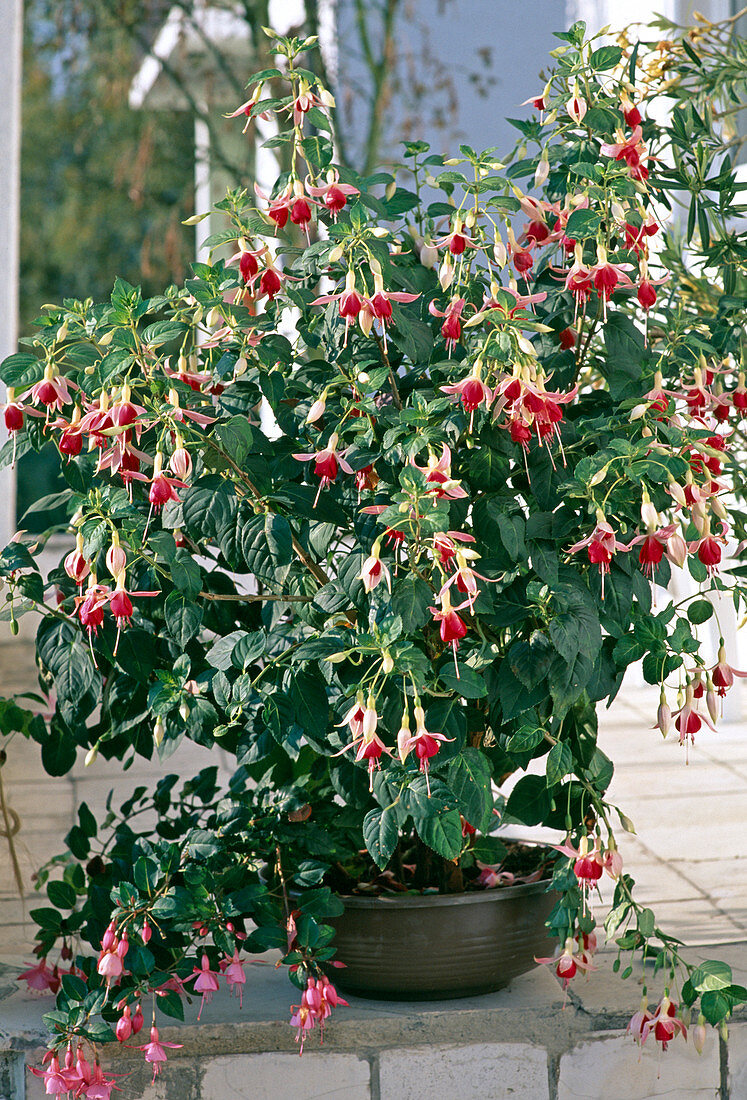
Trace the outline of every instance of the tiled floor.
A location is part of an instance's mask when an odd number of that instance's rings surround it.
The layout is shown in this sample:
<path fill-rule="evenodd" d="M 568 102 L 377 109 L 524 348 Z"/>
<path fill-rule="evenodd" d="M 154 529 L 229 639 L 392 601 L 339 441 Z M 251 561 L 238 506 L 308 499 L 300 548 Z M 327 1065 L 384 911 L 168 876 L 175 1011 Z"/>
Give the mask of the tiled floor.
<path fill-rule="evenodd" d="M 637 881 L 639 900 L 653 908 L 662 927 L 692 945 L 747 941 L 747 721 L 723 723 L 718 733 L 703 732 L 685 764 L 685 754 L 671 734 L 665 742 L 652 726 L 658 699 L 650 689 L 635 686 L 625 690 L 611 710 L 601 716 L 600 746 L 617 762 L 611 793 L 636 826 L 636 836 L 619 832 L 618 841 L 627 869 Z M 209 763 L 227 764 L 222 756 L 186 742 L 163 764 L 138 763 L 123 775 L 115 764 L 99 759 L 87 770 L 81 764 L 69 778 L 49 779 L 42 770 L 37 746 L 18 738 L 6 746 L 8 759 L 2 770 L 7 801 L 20 817 L 23 825 L 15 839 L 27 895 L 25 909 L 36 906 L 32 877 L 39 864 L 60 850 L 62 838 L 75 819 L 78 804 L 85 800 L 95 809 L 102 806 L 110 786 L 116 785 L 120 802 L 137 785 L 176 770 L 187 776 Z M 0 955 L 6 961 L 19 962 L 28 952 L 33 933 L 13 881 L 7 845 L 0 836 Z M 8 639 L 0 644 L 0 684 L 3 694 L 35 688 L 31 646 Z M 609 900 L 612 886 L 603 884 L 603 895 Z"/>

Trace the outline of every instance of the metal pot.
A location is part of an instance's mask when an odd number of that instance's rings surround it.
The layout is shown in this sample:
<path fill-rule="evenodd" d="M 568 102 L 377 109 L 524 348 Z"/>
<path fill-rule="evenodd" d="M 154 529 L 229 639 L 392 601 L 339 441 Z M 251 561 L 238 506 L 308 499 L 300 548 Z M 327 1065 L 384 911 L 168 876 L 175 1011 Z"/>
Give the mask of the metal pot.
<path fill-rule="evenodd" d="M 388 897 L 343 896 L 344 914 L 327 922 L 335 927 L 336 958 L 346 966 L 329 972 L 333 982 L 343 990 L 362 997 L 396 1000 L 424 1000 L 470 996 L 494 991 L 506 986 L 511 979 L 535 967 L 534 957 L 552 954 L 556 941 L 550 937 L 544 924 L 557 900 L 557 893 L 548 890 L 548 881 L 453 895 L 400 895 Z"/>

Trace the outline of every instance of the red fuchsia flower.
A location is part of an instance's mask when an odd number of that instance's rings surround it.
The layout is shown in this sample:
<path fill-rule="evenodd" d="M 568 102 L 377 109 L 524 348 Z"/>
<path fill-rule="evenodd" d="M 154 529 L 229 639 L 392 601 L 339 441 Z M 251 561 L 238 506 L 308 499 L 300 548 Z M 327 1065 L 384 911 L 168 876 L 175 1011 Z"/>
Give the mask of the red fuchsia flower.
<path fill-rule="evenodd" d="M 585 306 L 589 299 L 592 291 L 592 271 L 583 260 L 583 246 L 579 244 L 575 246 L 574 262 L 565 274 L 565 289 L 572 294 L 575 303 L 574 324 L 577 319 L 579 308 Z"/>
<path fill-rule="evenodd" d="M 43 993 L 56 993 L 60 987 L 61 979 L 57 966 L 51 969 L 45 957 L 36 964 L 17 976 L 16 981 L 26 981 L 28 990 Z"/>
<path fill-rule="evenodd" d="M 698 712 L 695 705 L 695 688 L 694 681 L 689 681 L 685 691 L 685 703 L 674 713 L 674 723 L 679 735 L 679 743 L 686 747 L 686 763 L 689 763 L 689 743 L 695 744 L 695 734 L 698 733 L 704 723 L 714 732 L 716 732 L 714 722 L 706 715 Z"/>
<path fill-rule="evenodd" d="M 477 248 L 478 246 L 474 239 L 464 232 L 462 217 L 456 216 L 450 232 L 444 236 L 432 242 L 432 246 L 436 248 L 446 247 L 452 256 L 458 256 L 463 254 L 467 248 Z"/>
<path fill-rule="evenodd" d="M 357 695 L 356 701 L 349 709 L 341 722 L 336 724 L 338 727 L 347 725 L 349 729 L 354 743 L 362 736 L 363 730 L 363 722 L 365 715 L 365 700 L 363 692 L 359 691 Z"/>
<path fill-rule="evenodd" d="M 374 319 L 381 323 L 384 347 L 387 348 L 387 328 L 391 320 L 393 313 L 391 302 L 410 303 L 421 297 L 419 293 L 415 294 L 404 292 L 385 291 L 381 275 L 374 273 L 374 293 L 372 297 L 364 301 L 360 317 L 361 327 L 365 334 L 369 333 Z"/>
<path fill-rule="evenodd" d="M 403 764 L 410 752 L 414 751 L 419 761 L 419 770 L 425 774 L 428 793 L 430 796 L 429 771 L 429 760 L 438 753 L 443 742 L 453 740 L 440 733 L 429 732 L 426 728 L 424 710 L 418 702 L 414 709 L 416 731 L 412 736 L 398 738 L 398 751 Z M 406 728 L 403 720 L 403 726 L 400 733 Z"/>
<path fill-rule="evenodd" d="M 363 581 L 364 590 L 370 594 L 383 579 L 391 593 L 391 576 L 388 567 L 380 559 L 381 537 L 373 543 L 371 555 L 364 561 L 359 578 Z"/>
<path fill-rule="evenodd" d="M 470 610 L 471 614 L 474 610 L 474 603 L 480 591 L 477 583 L 478 579 L 490 583 L 497 583 L 497 579 L 489 578 L 476 572 L 467 562 L 468 556 L 474 559 L 481 556 L 474 551 L 456 549 L 456 561 L 457 567 L 454 573 L 446 580 L 438 595 L 441 599 L 443 594 L 451 585 L 455 585 L 458 591 L 466 596 L 466 604 Z"/>
<path fill-rule="evenodd" d="M 679 1032 L 686 1040 L 688 1032 L 683 1021 L 676 1016 L 678 1006 L 665 994 L 651 1018 L 643 1023 L 641 1030 L 641 1041 L 645 1042 L 649 1035 L 653 1033 L 655 1040 L 661 1044 L 662 1050 L 666 1051 L 669 1043 Z"/>
<path fill-rule="evenodd" d="M 48 1095 L 60 1095 L 69 1093 L 70 1089 L 66 1072 L 61 1069 L 57 1055 L 55 1053 L 51 1059 L 49 1065 L 46 1069 L 42 1069 L 35 1067 L 31 1067 L 31 1071 L 35 1076 L 39 1077 L 44 1081 L 45 1087 L 45 1093 Z"/>
<path fill-rule="evenodd" d="M 472 543 L 476 541 L 473 536 L 460 532 L 450 531 L 448 533 L 438 532 L 433 537 L 433 555 L 435 560 L 439 562 L 442 567 L 446 568 L 455 557 L 457 552 L 457 548 L 456 541 L 467 542 Z"/>
<path fill-rule="evenodd" d="M 582 122 L 588 110 L 588 105 L 586 101 L 580 94 L 579 88 L 576 82 L 574 86 L 573 94 L 566 104 L 566 110 L 573 121 L 578 124 Z"/>
<path fill-rule="evenodd" d="M 50 411 L 61 411 L 64 406 L 73 403 L 69 387 L 78 388 L 75 383 L 58 374 L 54 366 L 48 365 L 45 370 L 43 379 L 32 386 L 29 392 L 33 403 L 45 405 L 48 418 Z"/>
<path fill-rule="evenodd" d="M 354 480 L 358 495 L 358 501 L 360 502 L 362 492 L 367 490 L 371 491 L 375 489 L 379 481 L 379 477 L 373 465 L 370 464 L 356 471 Z"/>
<path fill-rule="evenodd" d="M 305 80 L 301 80 L 298 93 L 295 98 L 292 105 L 293 113 L 294 126 L 303 126 L 304 116 L 314 107 L 320 107 L 324 106 L 324 100 L 312 92 L 310 85 Z"/>
<path fill-rule="evenodd" d="M 353 474 L 353 470 L 344 458 L 348 450 L 336 451 L 339 440 L 337 433 L 332 433 L 326 447 L 315 453 L 292 455 L 296 460 L 304 462 L 314 460 L 314 473 L 320 480 L 314 503 L 316 507 L 320 492 L 334 482 L 340 469 L 349 474 Z"/>
<path fill-rule="evenodd" d="M 84 540 L 83 535 L 79 532 L 76 537 L 76 548 L 65 556 L 63 565 L 66 573 L 80 588 L 84 579 L 90 574 L 90 564 L 85 557 L 83 553 Z"/>
<path fill-rule="evenodd" d="M 710 530 L 710 521 L 707 516 L 702 531 L 701 538 L 689 543 L 689 551 L 697 554 L 699 560 L 705 565 L 710 576 L 716 573 L 722 558 L 722 546 L 726 545 L 725 531 L 727 526 L 722 523 L 722 533 L 718 535 L 712 534 Z"/>
<path fill-rule="evenodd" d="M 597 509 L 597 524 L 591 534 L 584 539 L 576 543 L 569 549 L 569 553 L 575 553 L 586 547 L 588 558 L 590 563 L 599 565 L 602 585 L 602 598 L 604 598 L 604 585 L 605 575 L 609 573 L 611 561 L 616 551 L 628 551 L 629 547 L 617 540 L 614 530 L 607 521 L 602 510 Z"/>
<path fill-rule="evenodd" d="M 570 350 L 576 346 L 576 335 L 572 327 L 567 327 L 558 334 L 558 340 L 561 348 L 565 350 Z"/>
<path fill-rule="evenodd" d="M 420 467 L 412 458 L 410 463 L 424 475 L 427 483 L 434 486 L 432 491 L 435 498 L 461 499 L 467 496 L 466 490 L 462 489 L 460 481 L 454 480 L 451 476 L 451 450 L 444 442 L 440 459 L 430 453 L 427 467 Z"/>
<path fill-rule="evenodd" d="M 493 390 L 481 380 L 481 364 L 479 359 L 469 376 L 461 381 L 440 387 L 441 391 L 448 394 L 459 398 L 466 412 L 470 413 L 469 431 L 472 432 L 473 428 L 474 412 L 483 403 L 488 410 L 494 398 Z"/>
<path fill-rule="evenodd" d="M 192 974 L 186 981 L 194 981 L 194 991 L 203 995 L 197 1018 L 199 1022 L 203 1008 L 212 1000 L 213 994 L 219 990 L 218 973 L 211 970 L 207 954 L 203 953 L 200 967 L 195 967 Z"/>
<path fill-rule="evenodd" d="M 153 1025 L 150 1031 L 150 1041 L 138 1048 L 144 1052 L 146 1062 L 153 1064 L 154 1069 L 152 1081 L 154 1082 L 162 1066 L 167 1060 L 166 1047 L 177 1049 L 181 1048 L 183 1044 L 177 1044 L 169 1042 L 161 1041 L 157 1027 Z"/>
<path fill-rule="evenodd" d="M 620 109 L 625 119 L 626 124 L 631 128 L 638 127 L 642 121 L 642 117 L 638 108 L 629 96 L 623 91 L 620 96 Z"/>
<path fill-rule="evenodd" d="M 591 268 L 592 282 L 603 305 L 603 315 L 606 322 L 606 307 L 618 284 L 632 287 L 632 282 L 626 273 L 626 269 L 631 270 L 631 264 L 613 264 L 608 261 L 606 250 L 603 245 L 597 244 L 597 263 Z"/>
<path fill-rule="evenodd" d="M 245 962 L 239 956 L 238 948 L 235 948 L 233 956 L 226 956 L 224 961 L 225 965 L 221 964 L 223 975 L 227 983 L 231 995 L 237 994 L 239 1001 L 239 1007 L 243 1008 L 243 993 L 246 982 L 246 975 L 244 969 Z"/>
<path fill-rule="evenodd" d="M 648 1027 L 653 1017 L 653 1015 L 648 1008 L 647 999 L 643 995 L 639 1010 L 633 1014 L 626 1030 L 626 1034 L 630 1035 L 638 1046 L 641 1046 L 644 1039 L 644 1028 L 646 1036 L 648 1033 Z"/>
<path fill-rule="evenodd" d="M 456 651 L 461 640 L 467 634 L 467 626 L 456 611 L 451 605 L 449 593 L 447 589 L 440 596 L 441 608 L 429 607 L 434 620 L 440 623 L 440 636 L 443 643 L 452 646 L 456 674 L 459 678 L 459 671 L 456 656 Z"/>
<path fill-rule="evenodd" d="M 532 238 L 525 247 L 517 241 L 510 225 L 507 230 L 508 248 L 510 256 L 517 274 L 526 278 L 534 263 L 532 252 L 535 243 Z"/>
<path fill-rule="evenodd" d="M 717 690 L 719 696 L 724 697 L 728 688 L 733 686 L 735 676 L 742 678 L 747 677 L 747 672 L 737 670 L 727 662 L 725 649 L 723 640 L 721 638 L 717 656 L 717 662 L 711 671 L 711 676 L 713 683 Z"/>
<path fill-rule="evenodd" d="M 587 971 L 596 969 L 582 954 L 574 954 L 575 943 L 573 938 L 569 936 L 566 940 L 563 950 L 550 957 L 542 958 L 535 957 L 535 962 L 542 965 L 554 965 L 556 974 L 563 981 L 563 990 L 567 993 L 568 986 L 579 970 Z"/>
<path fill-rule="evenodd" d="M 603 156 L 610 157 L 618 161 L 624 161 L 630 169 L 638 169 L 646 155 L 648 151 L 642 141 L 642 130 L 640 124 L 636 124 L 630 135 L 626 138 L 621 130 L 618 130 L 616 135 L 619 140 L 615 143 L 601 143 L 600 150 Z M 646 178 L 640 176 L 634 178 Z"/>
<path fill-rule="evenodd" d="M 333 215 L 335 222 L 339 212 L 344 208 L 349 197 L 360 193 L 358 189 L 351 185 L 339 182 L 339 173 L 331 167 L 327 173 L 327 183 L 323 186 L 313 186 L 307 177 L 306 184 L 306 192 L 316 198 L 320 198 L 322 203 Z"/>
<path fill-rule="evenodd" d="M 97 583 L 95 575 L 91 572 L 85 596 L 76 596 L 76 612 L 81 623 L 88 632 L 89 637 L 97 632 L 104 619 L 104 608 L 111 594 L 109 588 Z"/>
<path fill-rule="evenodd" d="M 639 559 L 644 574 L 653 582 L 656 569 L 663 557 L 669 540 L 677 531 L 676 525 L 672 524 L 665 527 L 652 530 L 633 539 L 629 545 L 628 550 L 640 544 Z"/>
<path fill-rule="evenodd" d="M 339 314 L 345 321 L 345 333 L 343 347 L 347 345 L 350 323 L 357 318 L 363 308 L 365 301 L 364 297 L 358 292 L 355 285 L 356 281 L 355 273 L 351 268 L 346 275 L 346 284 L 344 290 L 335 294 L 323 295 L 315 299 L 311 304 L 315 305 L 326 304 L 333 301 L 337 301 Z"/>
<path fill-rule="evenodd" d="M 373 790 L 373 770 L 380 767 L 380 758 L 383 753 L 392 754 L 377 735 L 378 716 L 374 696 L 369 693 L 358 733 L 358 721 L 351 722 L 346 718 L 353 734 L 353 740 L 333 755 L 341 755 L 351 748 L 357 748 L 355 761 L 367 760 L 368 764 L 369 776 L 369 789 Z"/>
<path fill-rule="evenodd" d="M 441 328 L 442 335 L 446 341 L 448 355 L 450 356 L 452 350 L 459 341 L 462 333 L 461 315 L 466 304 L 466 299 L 458 297 L 454 297 L 445 311 L 440 311 L 432 300 L 428 308 L 432 316 L 444 318 Z"/>

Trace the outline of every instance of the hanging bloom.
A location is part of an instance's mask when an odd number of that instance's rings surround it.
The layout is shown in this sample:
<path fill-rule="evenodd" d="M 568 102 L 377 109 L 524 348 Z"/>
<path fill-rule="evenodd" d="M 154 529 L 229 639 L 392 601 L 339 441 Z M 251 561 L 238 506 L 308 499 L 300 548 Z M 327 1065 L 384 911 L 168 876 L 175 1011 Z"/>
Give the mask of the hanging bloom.
<path fill-rule="evenodd" d="M 306 192 L 316 198 L 320 198 L 323 204 L 333 215 L 335 222 L 339 212 L 344 208 L 349 197 L 360 194 L 358 189 L 349 184 L 339 183 L 339 174 L 336 169 L 330 168 L 327 172 L 327 183 L 323 186 L 313 186 L 307 177 L 306 184 Z"/>
<path fill-rule="evenodd" d="M 212 971 L 207 953 L 203 953 L 200 967 L 194 967 L 192 976 L 185 980 L 194 981 L 194 991 L 203 995 L 197 1018 L 199 1022 L 204 1006 L 212 1000 L 213 993 L 219 990 L 219 985 L 217 972 Z"/>
<path fill-rule="evenodd" d="M 703 722 L 715 733 L 715 727 L 712 720 L 707 716 L 697 711 L 695 704 L 695 683 L 691 679 L 686 686 L 684 704 L 674 713 L 674 723 L 679 735 L 680 745 L 684 745 L 687 751 L 689 748 L 688 741 L 694 745 L 695 735 L 700 730 Z M 686 762 L 689 762 L 689 756 L 686 755 Z"/>
<path fill-rule="evenodd" d="M 572 95 L 566 105 L 566 110 L 573 121 L 578 124 L 582 122 L 588 110 L 588 105 L 586 101 L 580 94 L 578 83 L 575 81 Z"/>
<path fill-rule="evenodd" d="M 671 726 L 672 716 L 671 710 L 668 704 L 663 684 L 660 691 L 660 701 L 657 713 L 657 719 L 653 728 L 658 728 L 665 738 Z"/>
<path fill-rule="evenodd" d="M 363 564 L 360 576 L 364 586 L 364 590 L 369 593 L 383 580 L 386 582 L 387 587 L 391 593 L 391 576 L 388 567 L 380 561 L 381 538 L 379 538 L 373 543 L 371 554 Z"/>
<path fill-rule="evenodd" d="M 618 285 L 629 286 L 633 285 L 625 270 L 631 270 L 631 264 L 613 264 L 608 261 L 606 248 L 601 244 L 597 244 L 597 263 L 591 268 L 592 282 L 603 305 L 603 317 L 606 322 L 606 306 Z"/>
<path fill-rule="evenodd" d="M 414 750 L 419 762 L 419 770 L 425 774 L 428 793 L 430 796 L 429 769 L 429 760 L 437 754 L 443 742 L 453 740 L 440 733 L 429 732 L 426 727 L 424 710 L 418 702 L 414 709 L 416 728 L 415 733 L 408 737 L 402 736 L 404 728 L 409 731 L 409 719 L 406 712 L 403 716 L 403 724 L 398 737 L 398 746 L 400 758 L 403 764 L 410 752 Z M 407 718 L 407 727 L 404 723 Z"/>
<path fill-rule="evenodd" d="M 431 301 L 428 308 L 432 316 L 444 318 L 441 328 L 442 335 L 446 341 L 448 356 L 462 336 L 461 314 L 466 304 L 465 298 L 454 297 L 445 311 L 441 311 L 436 307 L 435 302 Z"/>
<path fill-rule="evenodd" d="M 363 692 L 359 691 L 356 698 L 356 702 L 352 705 L 345 715 L 343 719 L 337 726 L 347 725 L 355 743 L 362 735 L 363 729 L 363 721 L 365 714 L 365 698 Z"/>
<path fill-rule="evenodd" d="M 432 491 L 435 498 L 461 499 L 467 496 L 466 490 L 462 489 L 460 481 L 451 478 L 451 450 L 444 442 L 440 459 L 430 453 L 427 467 L 418 466 L 412 458 L 410 463 L 425 475 L 427 484 L 435 486 Z"/>
<path fill-rule="evenodd" d="M 63 563 L 65 571 L 70 578 L 80 587 L 83 581 L 90 574 L 90 565 L 83 553 L 84 540 L 81 531 L 76 536 L 76 549 L 67 554 Z"/>
<path fill-rule="evenodd" d="M 626 1030 L 626 1034 L 631 1036 L 639 1047 L 648 1033 L 648 1026 L 653 1018 L 653 1015 L 648 1008 L 647 1000 L 644 994 L 642 998 L 639 1010 L 633 1014 Z"/>
<path fill-rule="evenodd" d="M 620 161 L 624 161 L 630 169 L 638 169 L 642 160 L 648 152 L 642 141 L 642 130 L 640 124 L 634 127 L 631 134 L 626 138 L 621 130 L 618 130 L 616 135 L 618 139 L 616 143 L 601 143 L 600 150 L 602 155 Z"/>
<path fill-rule="evenodd" d="M 32 386 L 29 392 L 33 403 L 45 405 L 48 418 L 50 411 L 61 411 L 65 405 L 72 403 L 72 398 L 69 387 L 78 388 L 75 383 L 58 374 L 55 365 L 49 364 L 45 367 L 44 378 Z"/>
<path fill-rule="evenodd" d="M 607 521 L 602 509 L 597 509 L 597 523 L 591 534 L 584 539 L 576 543 L 569 549 L 569 553 L 575 553 L 586 547 L 590 563 L 599 565 L 602 585 L 602 598 L 604 598 L 604 578 L 609 572 L 612 559 L 615 551 L 628 551 L 630 548 L 617 540 L 614 530 Z"/>
<path fill-rule="evenodd" d="M 447 247 L 449 252 L 453 256 L 458 256 L 463 254 L 467 248 L 478 248 L 477 243 L 464 231 L 462 218 L 457 214 L 453 221 L 451 231 L 446 235 L 432 242 L 433 246 L 437 248 Z"/>
<path fill-rule="evenodd" d="M 60 987 L 61 977 L 56 966 L 51 969 L 45 956 L 36 964 L 17 976 L 16 981 L 26 981 L 28 990 L 30 991 L 43 993 L 47 992 L 56 993 Z"/>
<path fill-rule="evenodd" d="M 337 447 L 339 440 L 337 433 L 332 433 L 326 447 L 315 453 L 292 455 L 296 460 L 304 462 L 314 460 L 314 473 L 320 480 L 319 486 L 314 503 L 315 507 L 321 490 L 334 482 L 341 467 L 345 473 L 354 474 L 352 469 L 345 459 L 346 450 L 337 452 Z"/>
<path fill-rule="evenodd" d="M 482 362 L 478 360 L 469 376 L 461 381 L 440 387 L 441 391 L 453 396 L 458 396 L 466 412 L 470 413 L 469 432 L 473 430 L 474 413 L 480 404 L 484 404 L 486 409 L 489 409 L 494 397 L 493 391 L 481 380 Z"/>
<path fill-rule="evenodd" d="M 144 1052 L 146 1062 L 153 1064 L 154 1069 L 152 1081 L 154 1082 L 161 1069 L 163 1064 L 167 1061 L 166 1047 L 177 1049 L 181 1048 L 183 1044 L 177 1044 L 160 1040 L 159 1033 L 157 1027 L 153 1025 L 150 1031 L 150 1041 L 138 1048 Z"/>
<path fill-rule="evenodd" d="M 441 608 L 429 607 L 434 620 L 440 623 L 440 636 L 443 643 L 452 646 L 456 674 L 459 678 L 459 671 L 456 656 L 456 651 L 461 640 L 467 634 L 467 627 L 455 609 L 451 605 L 448 588 L 440 594 Z"/>
<path fill-rule="evenodd" d="M 642 1042 L 645 1042 L 649 1035 L 653 1032 L 655 1040 L 660 1043 L 663 1051 L 667 1050 L 668 1043 L 680 1032 L 686 1040 L 687 1036 L 687 1030 L 683 1021 L 677 1017 L 677 1004 L 669 999 L 668 995 L 665 994 L 651 1018 L 643 1024 L 641 1030 Z"/>
<path fill-rule="evenodd" d="M 366 321 L 364 317 L 368 320 L 370 329 L 370 324 L 375 319 L 381 322 L 384 347 L 387 348 L 387 328 L 392 318 L 393 312 L 391 302 L 410 303 L 420 297 L 420 293 L 385 291 L 381 274 L 374 272 L 374 293 L 371 298 L 364 301 L 360 322 L 364 332 L 366 332 Z"/>
<path fill-rule="evenodd" d="M 233 957 L 226 956 L 225 962 L 227 964 L 223 970 L 223 974 L 229 988 L 231 995 L 238 994 L 240 1009 L 243 1005 L 243 996 L 244 986 L 246 982 L 246 975 L 244 969 L 245 962 L 240 959 L 238 948 L 235 947 Z"/>
<path fill-rule="evenodd" d="M 747 672 L 739 671 L 727 662 L 725 649 L 723 639 L 721 639 L 717 656 L 717 662 L 711 671 L 712 680 L 718 692 L 719 696 L 724 697 L 728 688 L 732 687 L 734 680 L 734 676 L 742 678 L 747 677 Z"/>
<path fill-rule="evenodd" d="M 343 347 L 347 347 L 348 333 L 351 322 L 357 318 L 363 307 L 365 300 L 363 296 L 356 288 L 356 278 L 354 270 L 349 269 L 347 274 L 345 287 L 343 291 L 332 294 L 323 295 L 315 299 L 311 304 L 315 305 L 326 304 L 333 301 L 337 301 L 339 314 L 345 321 L 345 332 Z"/>
<path fill-rule="evenodd" d="M 574 939 L 570 937 L 566 940 L 564 948 L 553 956 L 544 958 L 535 957 L 535 962 L 542 965 L 554 965 L 556 974 L 563 981 L 563 990 L 567 992 L 570 982 L 575 976 L 579 969 L 587 971 L 596 969 L 583 954 L 574 954 Z"/>
<path fill-rule="evenodd" d="M 710 528 L 710 520 L 706 517 L 700 539 L 690 542 L 688 548 L 691 553 L 696 552 L 701 563 L 706 566 L 709 575 L 713 576 L 717 571 L 722 558 L 722 546 L 726 544 L 725 531 L 727 526 L 722 523 L 722 533 L 718 535 L 712 534 Z"/>

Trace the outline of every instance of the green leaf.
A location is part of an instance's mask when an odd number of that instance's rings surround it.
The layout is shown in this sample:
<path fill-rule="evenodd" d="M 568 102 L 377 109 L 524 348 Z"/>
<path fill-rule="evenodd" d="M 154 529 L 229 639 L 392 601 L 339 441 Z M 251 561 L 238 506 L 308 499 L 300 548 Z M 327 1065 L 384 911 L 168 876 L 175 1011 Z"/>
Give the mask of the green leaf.
<path fill-rule="evenodd" d="M 202 579 L 200 567 L 185 548 L 179 548 L 176 552 L 175 558 L 170 564 L 171 577 L 175 586 L 183 594 L 185 601 L 198 596 L 202 588 Z"/>
<path fill-rule="evenodd" d="M 718 991 L 710 991 L 702 994 L 700 1002 L 700 1007 L 702 1012 L 706 1019 L 712 1026 L 716 1026 L 730 1014 L 732 1007 L 732 1003 L 729 997 L 722 992 Z"/>
<path fill-rule="evenodd" d="M 47 894 L 51 903 L 55 908 L 66 910 L 73 909 L 76 903 L 77 896 L 73 887 L 66 882 L 62 881 L 50 881 L 47 885 Z"/>
<path fill-rule="evenodd" d="M 492 775 L 492 768 L 486 756 L 476 748 L 468 746 L 463 748 L 459 755 L 450 761 L 447 771 L 448 785 L 456 797 L 460 811 L 470 824 L 481 830 L 485 829 L 489 820 L 493 803 L 491 783 Z"/>
<path fill-rule="evenodd" d="M 409 574 L 396 581 L 393 587 L 391 603 L 394 614 L 401 617 L 404 633 L 411 633 L 420 629 L 431 617 L 428 609 L 433 601 L 433 593 L 426 582 Z"/>
<path fill-rule="evenodd" d="M 544 730 L 535 726 L 522 726 L 518 731 L 509 738 L 506 747 L 508 752 L 517 754 L 521 754 L 532 750 L 540 744 L 544 738 Z"/>
<path fill-rule="evenodd" d="M 714 614 L 714 608 L 711 602 L 706 599 L 699 599 L 690 604 L 687 610 L 688 619 L 694 624 L 698 625 L 706 622 Z"/>
<path fill-rule="evenodd" d="M 622 48 L 615 46 L 603 46 L 593 51 L 590 58 L 590 64 L 593 69 L 599 71 L 604 71 L 612 68 L 619 63 L 622 57 Z"/>
<path fill-rule="evenodd" d="M 176 1019 L 180 1021 L 184 1021 L 184 1007 L 180 996 L 173 990 L 169 990 L 164 993 L 159 993 L 156 1003 L 159 1010 L 165 1015 Z"/>
<path fill-rule="evenodd" d="M 303 671 L 293 678 L 291 686 L 291 697 L 295 708 L 296 718 L 300 726 L 309 737 L 318 742 L 326 738 L 329 722 L 329 703 L 324 683 L 319 675 L 315 676 Z"/>
<path fill-rule="evenodd" d="M 573 757 L 570 747 L 565 742 L 558 742 L 551 748 L 546 761 L 546 777 L 548 786 L 556 786 L 567 775 L 573 771 Z"/>
<path fill-rule="evenodd" d="M 187 599 L 180 591 L 174 591 L 169 594 L 164 605 L 166 624 L 169 634 L 183 650 L 192 638 L 196 636 L 200 629 L 203 613 L 201 607 Z"/>
<path fill-rule="evenodd" d="M 700 993 L 723 990 L 732 984 L 732 972 L 730 967 L 725 963 L 715 960 L 707 960 L 698 966 L 690 975 L 689 979 L 694 989 Z"/>
<path fill-rule="evenodd" d="M 386 867 L 397 843 L 399 834 L 395 812 L 390 808 L 375 808 L 367 813 L 363 822 L 363 836 L 367 849 L 377 865 L 382 869 Z"/>
<path fill-rule="evenodd" d="M 238 415 L 216 425 L 215 434 L 218 438 L 223 449 L 237 465 L 241 466 L 244 462 L 251 450 L 253 442 L 252 432 L 246 417 Z"/>
<path fill-rule="evenodd" d="M 506 814 L 526 825 L 531 826 L 541 824 L 550 812 L 551 806 L 551 800 L 544 777 L 532 775 L 528 775 L 521 778 L 510 794 L 506 807 Z"/>
<path fill-rule="evenodd" d="M 650 908 L 644 908 L 638 914 L 638 919 L 637 921 L 638 929 L 643 937 L 648 938 L 653 935 L 655 927 L 655 914 Z"/>
<path fill-rule="evenodd" d="M 465 664 L 459 662 L 457 674 L 452 658 L 448 658 L 439 670 L 439 676 L 443 684 L 462 697 L 468 699 L 477 699 L 487 695 L 487 684 L 483 675 Z"/>
<path fill-rule="evenodd" d="M 580 209 L 572 212 L 568 219 L 566 230 L 566 235 L 572 239 L 582 240 L 596 237 L 601 224 L 601 219 L 599 214 L 592 210 L 586 209 Z"/>

